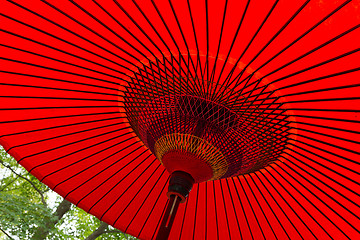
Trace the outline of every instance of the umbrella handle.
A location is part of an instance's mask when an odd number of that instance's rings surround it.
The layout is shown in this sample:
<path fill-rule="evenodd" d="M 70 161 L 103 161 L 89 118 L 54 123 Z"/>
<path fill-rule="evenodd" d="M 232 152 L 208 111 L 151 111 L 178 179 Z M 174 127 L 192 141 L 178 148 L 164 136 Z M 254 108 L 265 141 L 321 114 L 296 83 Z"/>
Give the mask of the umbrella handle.
<path fill-rule="evenodd" d="M 178 171 L 174 171 L 171 175 L 169 182 L 168 192 L 167 195 L 169 199 L 165 212 L 164 216 L 161 222 L 157 235 L 156 240 L 167 240 L 169 236 L 174 219 L 180 203 L 185 202 L 188 195 L 194 183 L 194 179 L 188 174 L 184 172 Z"/>
<path fill-rule="evenodd" d="M 167 240 L 169 236 L 172 225 L 178 208 L 180 203 L 180 198 L 176 195 L 171 195 L 166 209 L 165 214 L 162 220 L 159 230 L 157 234 L 156 240 Z"/>

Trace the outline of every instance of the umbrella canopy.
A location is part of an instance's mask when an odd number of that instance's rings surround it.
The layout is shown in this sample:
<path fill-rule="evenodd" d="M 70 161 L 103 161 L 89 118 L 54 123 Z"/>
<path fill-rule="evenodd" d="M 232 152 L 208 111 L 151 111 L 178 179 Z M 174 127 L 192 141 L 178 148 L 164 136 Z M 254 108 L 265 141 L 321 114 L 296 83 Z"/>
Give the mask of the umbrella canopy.
<path fill-rule="evenodd" d="M 166 196 L 170 174 L 179 171 L 188 173 L 194 185 L 185 202 L 179 205 L 169 239 L 340 239 L 360 237 L 359 199 L 360 99 L 360 1 L 333 1 L 312 0 L 290 1 L 266 0 L 242 1 L 230 0 L 220 1 L 158 0 L 94 1 L 30 1 L 11 0 L 0 2 L 0 74 L 1 96 L 0 142 L 11 155 L 34 176 L 74 204 L 119 229 L 142 239 L 155 238 L 169 200 Z"/>

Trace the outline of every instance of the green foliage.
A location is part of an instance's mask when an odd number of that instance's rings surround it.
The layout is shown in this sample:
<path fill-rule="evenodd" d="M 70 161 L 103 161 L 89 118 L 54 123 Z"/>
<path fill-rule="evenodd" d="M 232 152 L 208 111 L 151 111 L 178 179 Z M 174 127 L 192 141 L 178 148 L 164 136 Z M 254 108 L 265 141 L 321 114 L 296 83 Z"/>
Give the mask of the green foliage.
<path fill-rule="evenodd" d="M 5 192 L 0 192 L 0 224 L 1 228 L 5 230 L 10 234 L 18 237 L 21 239 L 27 239 L 31 237 L 34 233 L 36 227 L 43 225 L 45 221 L 49 221 L 53 218 L 51 210 L 47 208 L 42 204 L 34 203 L 30 203 L 27 197 L 25 196 L 18 195 Z"/>
<path fill-rule="evenodd" d="M 77 239 L 81 240 L 86 238 L 88 236 L 100 226 L 101 223 L 102 222 L 95 217 L 87 213 L 81 209 L 76 207 L 72 207 L 72 208 L 65 217 L 61 220 L 59 224 L 63 230 L 61 235 L 57 233 L 57 235 L 51 234 L 48 239 L 65 239 L 63 240 L 72 239 Z M 96 239 L 103 240 L 137 239 L 129 235 L 123 233 L 110 226 L 108 226 L 104 234 L 103 234 Z"/>
<path fill-rule="evenodd" d="M 0 147 L 0 230 L 0 240 L 8 239 L 2 231 L 4 231 L 15 239 L 19 239 L 23 240 L 30 239 L 37 229 L 40 227 L 46 228 L 48 222 L 55 220 L 54 214 L 56 208 L 63 199 L 58 195 L 50 190 L 47 186 L 43 184 L 30 174 L 23 168 L 10 156 Z M 78 240 L 85 239 L 97 229 L 102 222 L 98 219 L 73 205 L 69 211 L 61 218 L 54 228 L 50 230 L 49 235 L 45 238 L 48 240 L 58 239 L 59 240 Z M 111 227 L 107 226 L 104 233 L 96 239 L 102 240 L 123 239 L 137 239 Z"/>

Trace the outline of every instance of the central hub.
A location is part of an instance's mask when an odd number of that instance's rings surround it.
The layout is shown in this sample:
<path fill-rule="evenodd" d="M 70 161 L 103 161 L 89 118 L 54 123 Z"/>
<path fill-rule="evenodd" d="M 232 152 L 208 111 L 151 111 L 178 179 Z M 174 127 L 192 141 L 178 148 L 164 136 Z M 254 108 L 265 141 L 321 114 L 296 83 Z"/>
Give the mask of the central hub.
<path fill-rule="evenodd" d="M 254 153 L 258 148 L 257 139 L 253 137 L 255 133 L 247 125 L 235 112 L 226 107 L 208 100 L 196 96 L 182 95 L 169 95 L 156 98 L 141 105 L 134 106 L 129 100 L 125 106 L 128 113 L 128 118 L 136 133 L 144 143 L 158 158 L 170 173 L 177 171 L 187 172 L 194 178 L 195 182 L 200 182 L 228 177 L 244 173 L 250 170 L 256 162 L 248 157 L 250 147 Z"/>
<path fill-rule="evenodd" d="M 197 72 L 193 72 L 186 68 L 186 64 L 172 65 L 180 60 L 170 53 L 158 58 L 150 58 L 142 62 L 129 78 L 128 85 L 120 91 L 120 99 L 119 104 L 126 115 L 128 121 L 136 134 L 144 144 L 159 160 L 169 173 L 180 172 L 189 174 L 195 183 L 247 174 L 256 171 L 265 167 L 270 163 L 279 159 L 287 145 L 292 128 L 292 120 L 276 91 L 272 97 L 261 94 L 267 92 L 267 79 L 258 79 L 259 73 L 249 73 L 239 65 L 233 66 L 231 62 L 223 62 L 224 66 L 241 71 L 241 76 L 252 81 L 260 81 L 255 84 L 237 84 L 230 81 L 224 76 L 212 81 L 200 78 Z M 191 55 L 183 55 L 184 58 L 192 57 L 195 62 L 203 56 Z M 214 61 L 210 65 L 223 60 L 210 58 L 205 61 Z"/>

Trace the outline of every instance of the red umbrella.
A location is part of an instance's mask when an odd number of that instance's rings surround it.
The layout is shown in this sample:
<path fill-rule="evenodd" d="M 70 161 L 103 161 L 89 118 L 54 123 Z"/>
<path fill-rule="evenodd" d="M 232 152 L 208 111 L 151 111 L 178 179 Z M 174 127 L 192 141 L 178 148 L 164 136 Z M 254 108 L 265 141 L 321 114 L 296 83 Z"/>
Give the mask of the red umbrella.
<path fill-rule="evenodd" d="M 134 1 L 30 1 L 10 0 L 1 2 L 0 14 L 1 74 L 1 106 L 0 143 L 27 170 L 62 196 L 91 214 L 125 232 L 143 239 L 154 239 L 160 227 L 159 237 L 168 234 L 172 225 L 169 239 L 270 239 L 359 238 L 359 197 L 360 101 L 359 62 L 360 24 L 359 1 L 282 1 L 274 0 L 234 1 Z"/>

